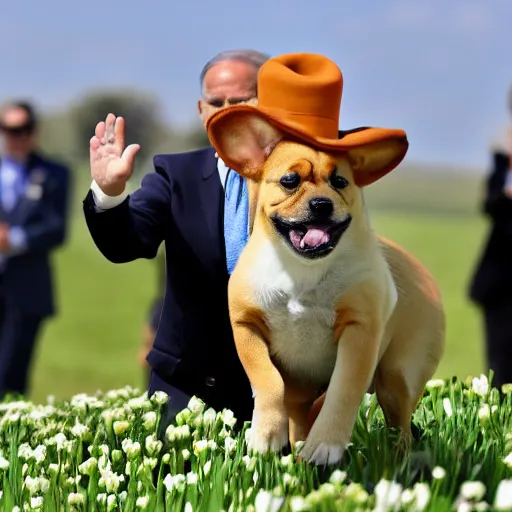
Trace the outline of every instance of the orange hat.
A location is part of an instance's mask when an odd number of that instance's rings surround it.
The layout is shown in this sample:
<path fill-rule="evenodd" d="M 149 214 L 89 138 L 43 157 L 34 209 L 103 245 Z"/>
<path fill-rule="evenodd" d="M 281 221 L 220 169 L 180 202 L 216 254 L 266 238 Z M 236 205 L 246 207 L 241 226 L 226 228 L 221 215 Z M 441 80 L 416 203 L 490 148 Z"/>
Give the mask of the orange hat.
<path fill-rule="evenodd" d="M 285 138 L 302 142 L 309 146 L 330 152 L 341 153 L 364 149 L 364 164 L 354 170 L 355 180 L 358 186 L 367 185 L 377 180 L 392 170 L 403 160 L 408 148 L 408 143 L 405 131 L 397 129 L 365 127 L 344 131 L 339 131 L 339 116 L 343 86 L 343 74 L 335 63 L 322 55 L 306 53 L 295 53 L 278 56 L 266 61 L 259 70 L 258 79 L 258 106 L 251 106 L 242 104 L 228 107 L 213 114 L 207 122 L 207 133 L 220 158 L 230 167 L 236 170 L 240 163 L 232 161 L 224 152 L 220 134 L 226 125 L 226 121 L 243 121 L 249 113 L 266 121 L 282 133 Z"/>

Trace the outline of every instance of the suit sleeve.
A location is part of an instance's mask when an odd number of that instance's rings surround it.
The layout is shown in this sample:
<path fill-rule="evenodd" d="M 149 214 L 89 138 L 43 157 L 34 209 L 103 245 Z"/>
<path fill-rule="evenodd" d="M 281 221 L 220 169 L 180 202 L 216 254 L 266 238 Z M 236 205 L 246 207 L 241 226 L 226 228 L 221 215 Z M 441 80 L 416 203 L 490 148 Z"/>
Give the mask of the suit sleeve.
<path fill-rule="evenodd" d="M 114 263 L 124 263 L 133 261 L 140 258 L 152 259 L 156 256 L 158 249 L 163 240 L 171 218 L 171 182 L 163 161 L 156 157 L 154 158 L 155 171 L 144 176 L 140 188 L 115 207 L 102 211 L 98 211 L 94 199 L 93 193 L 90 189 L 83 203 L 85 219 L 91 235 L 100 252 L 110 261 Z"/>
<path fill-rule="evenodd" d="M 57 166 L 50 172 L 54 173 L 54 179 L 50 188 L 47 192 L 42 209 L 43 212 L 41 218 L 35 222 L 29 223 L 21 227 L 15 226 L 11 228 L 11 234 L 16 236 L 14 241 L 15 249 L 20 249 L 14 252 L 45 251 L 57 247 L 64 243 L 67 234 L 68 220 L 68 209 L 70 194 L 71 181 L 69 168 L 62 166 Z"/>
<path fill-rule="evenodd" d="M 508 198 L 504 193 L 505 182 L 509 166 L 509 157 L 503 153 L 495 153 L 493 156 L 493 168 L 488 180 L 487 185 L 486 196 L 483 205 L 483 211 L 497 221 L 512 219 L 512 199 Z"/>

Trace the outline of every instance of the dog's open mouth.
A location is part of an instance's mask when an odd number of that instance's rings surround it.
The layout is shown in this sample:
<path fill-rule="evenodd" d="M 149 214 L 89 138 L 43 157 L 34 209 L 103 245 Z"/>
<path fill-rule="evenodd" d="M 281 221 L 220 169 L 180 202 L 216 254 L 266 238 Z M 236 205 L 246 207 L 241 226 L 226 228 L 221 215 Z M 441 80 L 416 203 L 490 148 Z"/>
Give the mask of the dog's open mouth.
<path fill-rule="evenodd" d="M 315 258 L 325 256 L 335 248 L 342 235 L 349 226 L 352 219 L 350 215 L 342 221 L 323 224 L 304 222 L 289 222 L 276 215 L 271 218 L 277 229 L 296 252 L 305 257 Z"/>

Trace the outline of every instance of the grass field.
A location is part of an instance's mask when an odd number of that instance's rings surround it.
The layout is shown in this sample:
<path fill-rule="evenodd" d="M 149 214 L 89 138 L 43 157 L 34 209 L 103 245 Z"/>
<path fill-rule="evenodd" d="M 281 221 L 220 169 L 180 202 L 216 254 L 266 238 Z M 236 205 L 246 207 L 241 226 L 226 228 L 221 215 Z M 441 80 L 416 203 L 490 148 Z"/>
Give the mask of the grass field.
<path fill-rule="evenodd" d="M 85 226 L 78 199 L 75 206 L 68 244 L 55 255 L 56 281 L 60 314 L 48 323 L 39 344 L 33 368 L 31 400 L 42 401 L 50 394 L 62 399 L 81 392 L 93 393 L 98 389 L 106 390 L 127 385 L 144 386 L 144 375 L 136 360 L 141 328 L 156 287 L 156 270 L 154 261 L 139 261 L 129 264 L 115 265 L 105 260 L 94 245 Z M 482 356 L 483 350 L 479 313 L 466 300 L 467 283 L 477 257 L 485 232 L 484 220 L 475 213 L 466 212 L 475 195 L 473 187 L 466 196 L 471 199 L 465 202 L 459 199 L 456 213 L 425 214 L 418 206 L 416 214 L 409 211 L 393 211 L 385 206 L 373 213 L 374 225 L 378 232 L 394 240 L 410 250 L 428 266 L 439 281 L 447 311 L 447 350 L 438 372 L 439 377 L 457 376 L 464 378 L 469 374 L 477 374 L 484 369 Z M 420 205 L 422 197 L 435 198 L 432 187 L 440 184 L 430 180 L 431 186 L 415 183 L 416 205 Z M 449 187 L 439 187 L 446 204 L 461 185 L 452 183 Z M 76 191 L 79 198 L 88 185 L 80 184 Z M 386 188 L 386 205 L 395 203 Z M 403 193 L 394 192 L 395 196 L 405 197 Z M 443 210 L 436 205 L 435 210 Z"/>

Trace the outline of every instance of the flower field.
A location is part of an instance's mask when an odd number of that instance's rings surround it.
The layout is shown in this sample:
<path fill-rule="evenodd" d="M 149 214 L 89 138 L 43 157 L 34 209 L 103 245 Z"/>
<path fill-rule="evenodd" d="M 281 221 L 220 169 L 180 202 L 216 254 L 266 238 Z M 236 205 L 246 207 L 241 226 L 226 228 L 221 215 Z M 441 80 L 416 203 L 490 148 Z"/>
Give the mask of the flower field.
<path fill-rule="evenodd" d="M 79 511 L 147 510 L 166 511 L 294 511 L 307 510 L 330 511 L 447 511 L 512 510 L 512 389 L 494 390 L 484 375 L 466 382 L 433 380 L 428 383 L 422 400 L 414 416 L 415 440 L 409 455 L 401 459 L 395 449 L 396 433 L 385 428 L 383 416 L 374 395 L 366 395 L 344 460 L 340 467 L 325 469 L 312 467 L 297 459 L 297 452 L 256 456 L 248 452 L 245 440 L 250 423 L 237 432 L 232 412 L 207 410 L 200 400 L 193 398 L 186 409 L 179 414 L 176 425 L 160 428 L 160 412 L 168 397 L 161 392 L 148 399 L 146 394 L 130 387 L 91 396 L 77 394 L 70 401 L 41 405 L 13 400 L 0 403 L 0 510 Z"/>

